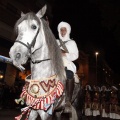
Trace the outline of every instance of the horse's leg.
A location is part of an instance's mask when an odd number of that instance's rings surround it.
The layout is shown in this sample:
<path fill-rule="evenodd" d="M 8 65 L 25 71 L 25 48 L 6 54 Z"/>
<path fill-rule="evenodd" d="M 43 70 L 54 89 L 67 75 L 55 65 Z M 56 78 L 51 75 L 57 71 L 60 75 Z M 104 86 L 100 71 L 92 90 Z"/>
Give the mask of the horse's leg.
<path fill-rule="evenodd" d="M 61 120 L 61 112 L 56 112 L 55 115 L 55 119 L 53 120 Z"/>
<path fill-rule="evenodd" d="M 72 112 L 69 117 L 70 117 L 69 120 L 78 120 L 78 117 L 76 109 L 72 106 Z"/>
<path fill-rule="evenodd" d="M 61 113 L 62 115 L 65 103 L 65 93 L 63 93 L 63 95 L 57 100 L 56 101 L 54 105 L 54 109 L 53 120 L 62 120 Z"/>
<path fill-rule="evenodd" d="M 75 86 L 72 100 L 72 104 L 75 109 L 77 114 L 78 120 L 82 120 L 83 113 L 84 103 L 84 92 L 81 88 L 80 83 L 75 83 Z"/>
<path fill-rule="evenodd" d="M 27 120 L 36 120 L 38 115 L 37 111 L 35 110 L 31 110 L 29 117 L 29 119 Z"/>
<path fill-rule="evenodd" d="M 52 115 L 50 115 L 46 112 L 42 110 L 37 110 L 38 114 L 39 113 L 41 120 L 52 120 Z"/>

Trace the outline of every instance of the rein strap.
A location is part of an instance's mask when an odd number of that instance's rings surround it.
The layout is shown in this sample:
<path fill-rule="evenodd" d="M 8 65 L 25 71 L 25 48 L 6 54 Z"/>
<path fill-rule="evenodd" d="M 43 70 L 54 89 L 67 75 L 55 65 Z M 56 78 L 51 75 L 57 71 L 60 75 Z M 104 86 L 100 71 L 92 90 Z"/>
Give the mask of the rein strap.
<path fill-rule="evenodd" d="M 49 59 L 46 59 L 42 60 L 37 60 L 33 61 L 31 60 L 33 64 L 37 64 L 43 62 L 44 61 L 51 60 Z"/>

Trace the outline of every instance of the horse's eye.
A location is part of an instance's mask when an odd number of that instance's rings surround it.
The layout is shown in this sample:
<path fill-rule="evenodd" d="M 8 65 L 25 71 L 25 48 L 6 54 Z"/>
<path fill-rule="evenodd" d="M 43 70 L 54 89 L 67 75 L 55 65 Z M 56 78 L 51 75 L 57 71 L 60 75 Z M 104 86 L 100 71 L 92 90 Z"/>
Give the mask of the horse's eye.
<path fill-rule="evenodd" d="M 32 29 L 36 29 L 37 28 L 36 25 L 32 25 L 31 27 Z"/>

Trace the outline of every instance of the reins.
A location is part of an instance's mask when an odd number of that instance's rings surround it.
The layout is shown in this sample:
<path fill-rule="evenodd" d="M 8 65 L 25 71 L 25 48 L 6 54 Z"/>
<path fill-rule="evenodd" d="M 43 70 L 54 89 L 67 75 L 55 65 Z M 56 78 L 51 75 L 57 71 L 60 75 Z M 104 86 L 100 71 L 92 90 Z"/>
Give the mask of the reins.
<path fill-rule="evenodd" d="M 41 62 L 50 60 L 50 59 L 38 60 L 33 61 L 31 58 L 31 62 L 34 64 L 36 64 L 41 63 Z"/>
<path fill-rule="evenodd" d="M 25 48 L 26 46 L 29 51 L 31 55 L 31 47 L 34 47 L 36 42 L 36 37 L 38 36 L 39 30 L 38 28 L 37 33 L 34 38 L 32 42 L 31 43 L 31 44 L 28 43 L 26 44 L 21 41 L 17 40 L 14 42 L 17 42 L 25 46 Z"/>

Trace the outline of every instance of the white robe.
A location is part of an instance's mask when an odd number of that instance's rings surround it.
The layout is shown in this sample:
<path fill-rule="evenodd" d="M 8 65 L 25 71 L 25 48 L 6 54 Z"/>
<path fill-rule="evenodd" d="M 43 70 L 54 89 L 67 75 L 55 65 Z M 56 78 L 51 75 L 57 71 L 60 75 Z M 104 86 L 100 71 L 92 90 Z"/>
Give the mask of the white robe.
<path fill-rule="evenodd" d="M 74 63 L 71 61 L 76 61 L 74 60 L 78 59 L 78 52 L 79 54 L 77 46 L 74 40 L 67 40 L 65 41 L 69 41 L 65 43 L 66 46 L 69 52 L 70 53 L 66 53 L 66 56 L 63 56 L 64 67 L 65 65 L 69 71 L 70 70 L 74 72 L 72 73 L 76 73 L 76 67 Z M 57 40 L 58 45 L 60 45 L 59 40 Z M 64 50 L 61 46 L 60 49 Z"/>

